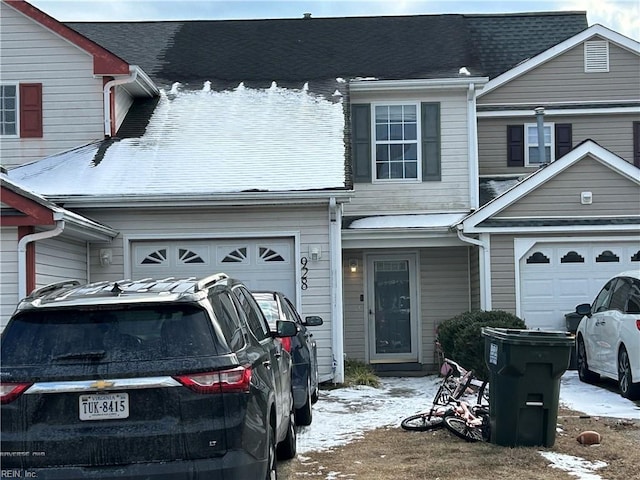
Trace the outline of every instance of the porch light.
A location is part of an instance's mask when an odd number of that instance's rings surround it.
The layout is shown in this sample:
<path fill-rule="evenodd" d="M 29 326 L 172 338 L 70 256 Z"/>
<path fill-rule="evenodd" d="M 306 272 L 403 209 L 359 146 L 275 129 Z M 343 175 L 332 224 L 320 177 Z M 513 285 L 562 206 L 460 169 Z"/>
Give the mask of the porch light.
<path fill-rule="evenodd" d="M 352 273 L 356 273 L 358 269 L 358 260 L 354 258 L 353 258 L 349 260 L 349 268 Z"/>

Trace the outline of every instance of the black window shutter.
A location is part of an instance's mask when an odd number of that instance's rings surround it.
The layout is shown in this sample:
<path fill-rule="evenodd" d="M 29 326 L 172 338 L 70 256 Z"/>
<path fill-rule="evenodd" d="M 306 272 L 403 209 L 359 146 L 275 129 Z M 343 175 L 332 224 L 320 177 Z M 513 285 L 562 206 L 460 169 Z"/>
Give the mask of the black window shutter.
<path fill-rule="evenodd" d="M 440 103 L 421 103 L 422 163 L 422 181 L 437 181 L 441 180 L 441 168 L 440 107 Z"/>
<path fill-rule="evenodd" d="M 507 125 L 507 167 L 520 167 L 524 166 L 524 125 Z"/>
<path fill-rule="evenodd" d="M 640 122 L 633 122 L 633 162 L 635 166 L 640 167 Z"/>
<path fill-rule="evenodd" d="M 372 162 L 371 153 L 371 108 L 370 104 L 354 104 L 351 108 L 352 138 L 352 152 L 354 179 L 355 183 L 371 182 L 371 166 Z"/>
<path fill-rule="evenodd" d="M 572 124 L 555 124 L 555 159 L 560 158 L 572 150 Z"/>

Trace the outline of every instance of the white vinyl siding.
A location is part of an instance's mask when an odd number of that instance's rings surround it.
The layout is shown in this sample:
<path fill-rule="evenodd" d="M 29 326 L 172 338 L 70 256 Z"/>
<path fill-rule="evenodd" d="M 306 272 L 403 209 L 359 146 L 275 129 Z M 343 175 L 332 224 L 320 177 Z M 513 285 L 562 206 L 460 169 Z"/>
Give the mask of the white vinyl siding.
<path fill-rule="evenodd" d="M 2 287 L 0 290 L 0 331 L 4 328 L 16 306 L 18 301 L 18 231 L 17 227 L 2 227 L 0 230 L 0 284 Z"/>
<path fill-rule="evenodd" d="M 328 205 L 314 205 L 307 207 L 287 207 L 286 211 L 282 209 L 265 207 L 241 208 L 223 211 L 215 209 L 200 209 L 196 212 L 161 210 L 86 210 L 78 212 L 117 230 L 121 234 L 107 247 L 112 251 L 113 263 L 103 268 L 99 262 L 99 251 L 104 245 L 93 245 L 91 249 L 91 281 L 109 280 L 114 281 L 131 274 L 132 252 L 124 249 L 130 246 L 122 244 L 125 238 L 130 242 L 168 240 L 172 241 L 185 240 L 191 241 L 229 239 L 233 241 L 243 238 L 281 238 L 284 234 L 294 233 L 298 235 L 299 243 L 295 248 L 301 257 L 309 257 L 309 247 L 318 246 L 321 251 L 321 258 L 316 262 L 308 261 L 306 275 L 307 287 L 304 291 L 300 284 L 296 285 L 296 296 L 292 299 L 300 309 L 302 316 L 319 315 L 324 319 L 323 325 L 314 329 L 314 337 L 318 345 L 319 371 L 321 377 L 332 376 L 332 318 L 329 237 Z M 301 279 L 304 274 L 299 256 L 292 265 Z M 130 264 L 125 266 L 125 258 Z M 210 274 L 219 273 L 211 270 Z"/>
<path fill-rule="evenodd" d="M 466 89 L 451 93 L 443 93 L 416 98 L 399 95 L 369 95 L 359 94 L 357 98 L 352 98 L 352 103 L 397 104 L 411 102 L 440 102 L 441 122 L 441 181 L 434 181 L 396 184 L 396 182 L 356 183 L 354 189 L 356 194 L 350 203 L 345 204 L 344 211 L 347 216 L 412 213 L 419 212 L 463 211 L 470 209 L 468 130 Z"/>
<path fill-rule="evenodd" d="M 85 242 L 79 242 L 59 237 L 43 240 L 35 242 L 36 260 L 36 289 L 52 283 L 69 280 L 78 280 L 81 284 L 87 282 L 87 247 Z"/>
<path fill-rule="evenodd" d="M 3 1 L 0 5 L 1 26 L 0 31 L 0 64 L 3 82 L 20 83 L 43 83 L 43 138 L 33 138 L 3 137 L 1 146 L 2 162 L 5 168 L 36 160 L 104 137 L 102 79 L 93 77 L 93 61 L 92 57 L 60 37 L 45 29 L 41 25 L 10 8 Z"/>

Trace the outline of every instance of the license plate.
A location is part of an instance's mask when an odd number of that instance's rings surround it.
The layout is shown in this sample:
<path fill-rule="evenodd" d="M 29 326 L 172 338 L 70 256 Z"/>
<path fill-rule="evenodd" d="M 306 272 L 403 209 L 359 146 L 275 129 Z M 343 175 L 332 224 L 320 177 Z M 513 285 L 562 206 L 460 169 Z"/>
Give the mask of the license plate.
<path fill-rule="evenodd" d="M 111 394 L 98 394 L 80 395 L 79 400 L 79 419 L 83 421 L 88 420 L 100 420 L 128 418 L 129 414 L 129 399 L 127 393 L 115 393 Z"/>

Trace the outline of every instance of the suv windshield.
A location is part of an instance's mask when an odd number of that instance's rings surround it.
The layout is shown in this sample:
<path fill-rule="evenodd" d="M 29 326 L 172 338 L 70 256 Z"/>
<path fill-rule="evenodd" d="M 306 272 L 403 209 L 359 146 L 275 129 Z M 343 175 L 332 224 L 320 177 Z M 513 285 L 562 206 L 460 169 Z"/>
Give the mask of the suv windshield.
<path fill-rule="evenodd" d="M 61 365 L 76 362 L 87 363 L 147 361 L 215 355 L 223 353 L 226 348 L 216 344 L 216 337 L 205 311 L 193 305 L 167 305 L 124 308 L 120 306 L 113 309 L 100 309 L 48 310 L 26 311 L 15 317 L 3 333 L 0 360 L 3 366 L 33 366 L 57 364 Z"/>

